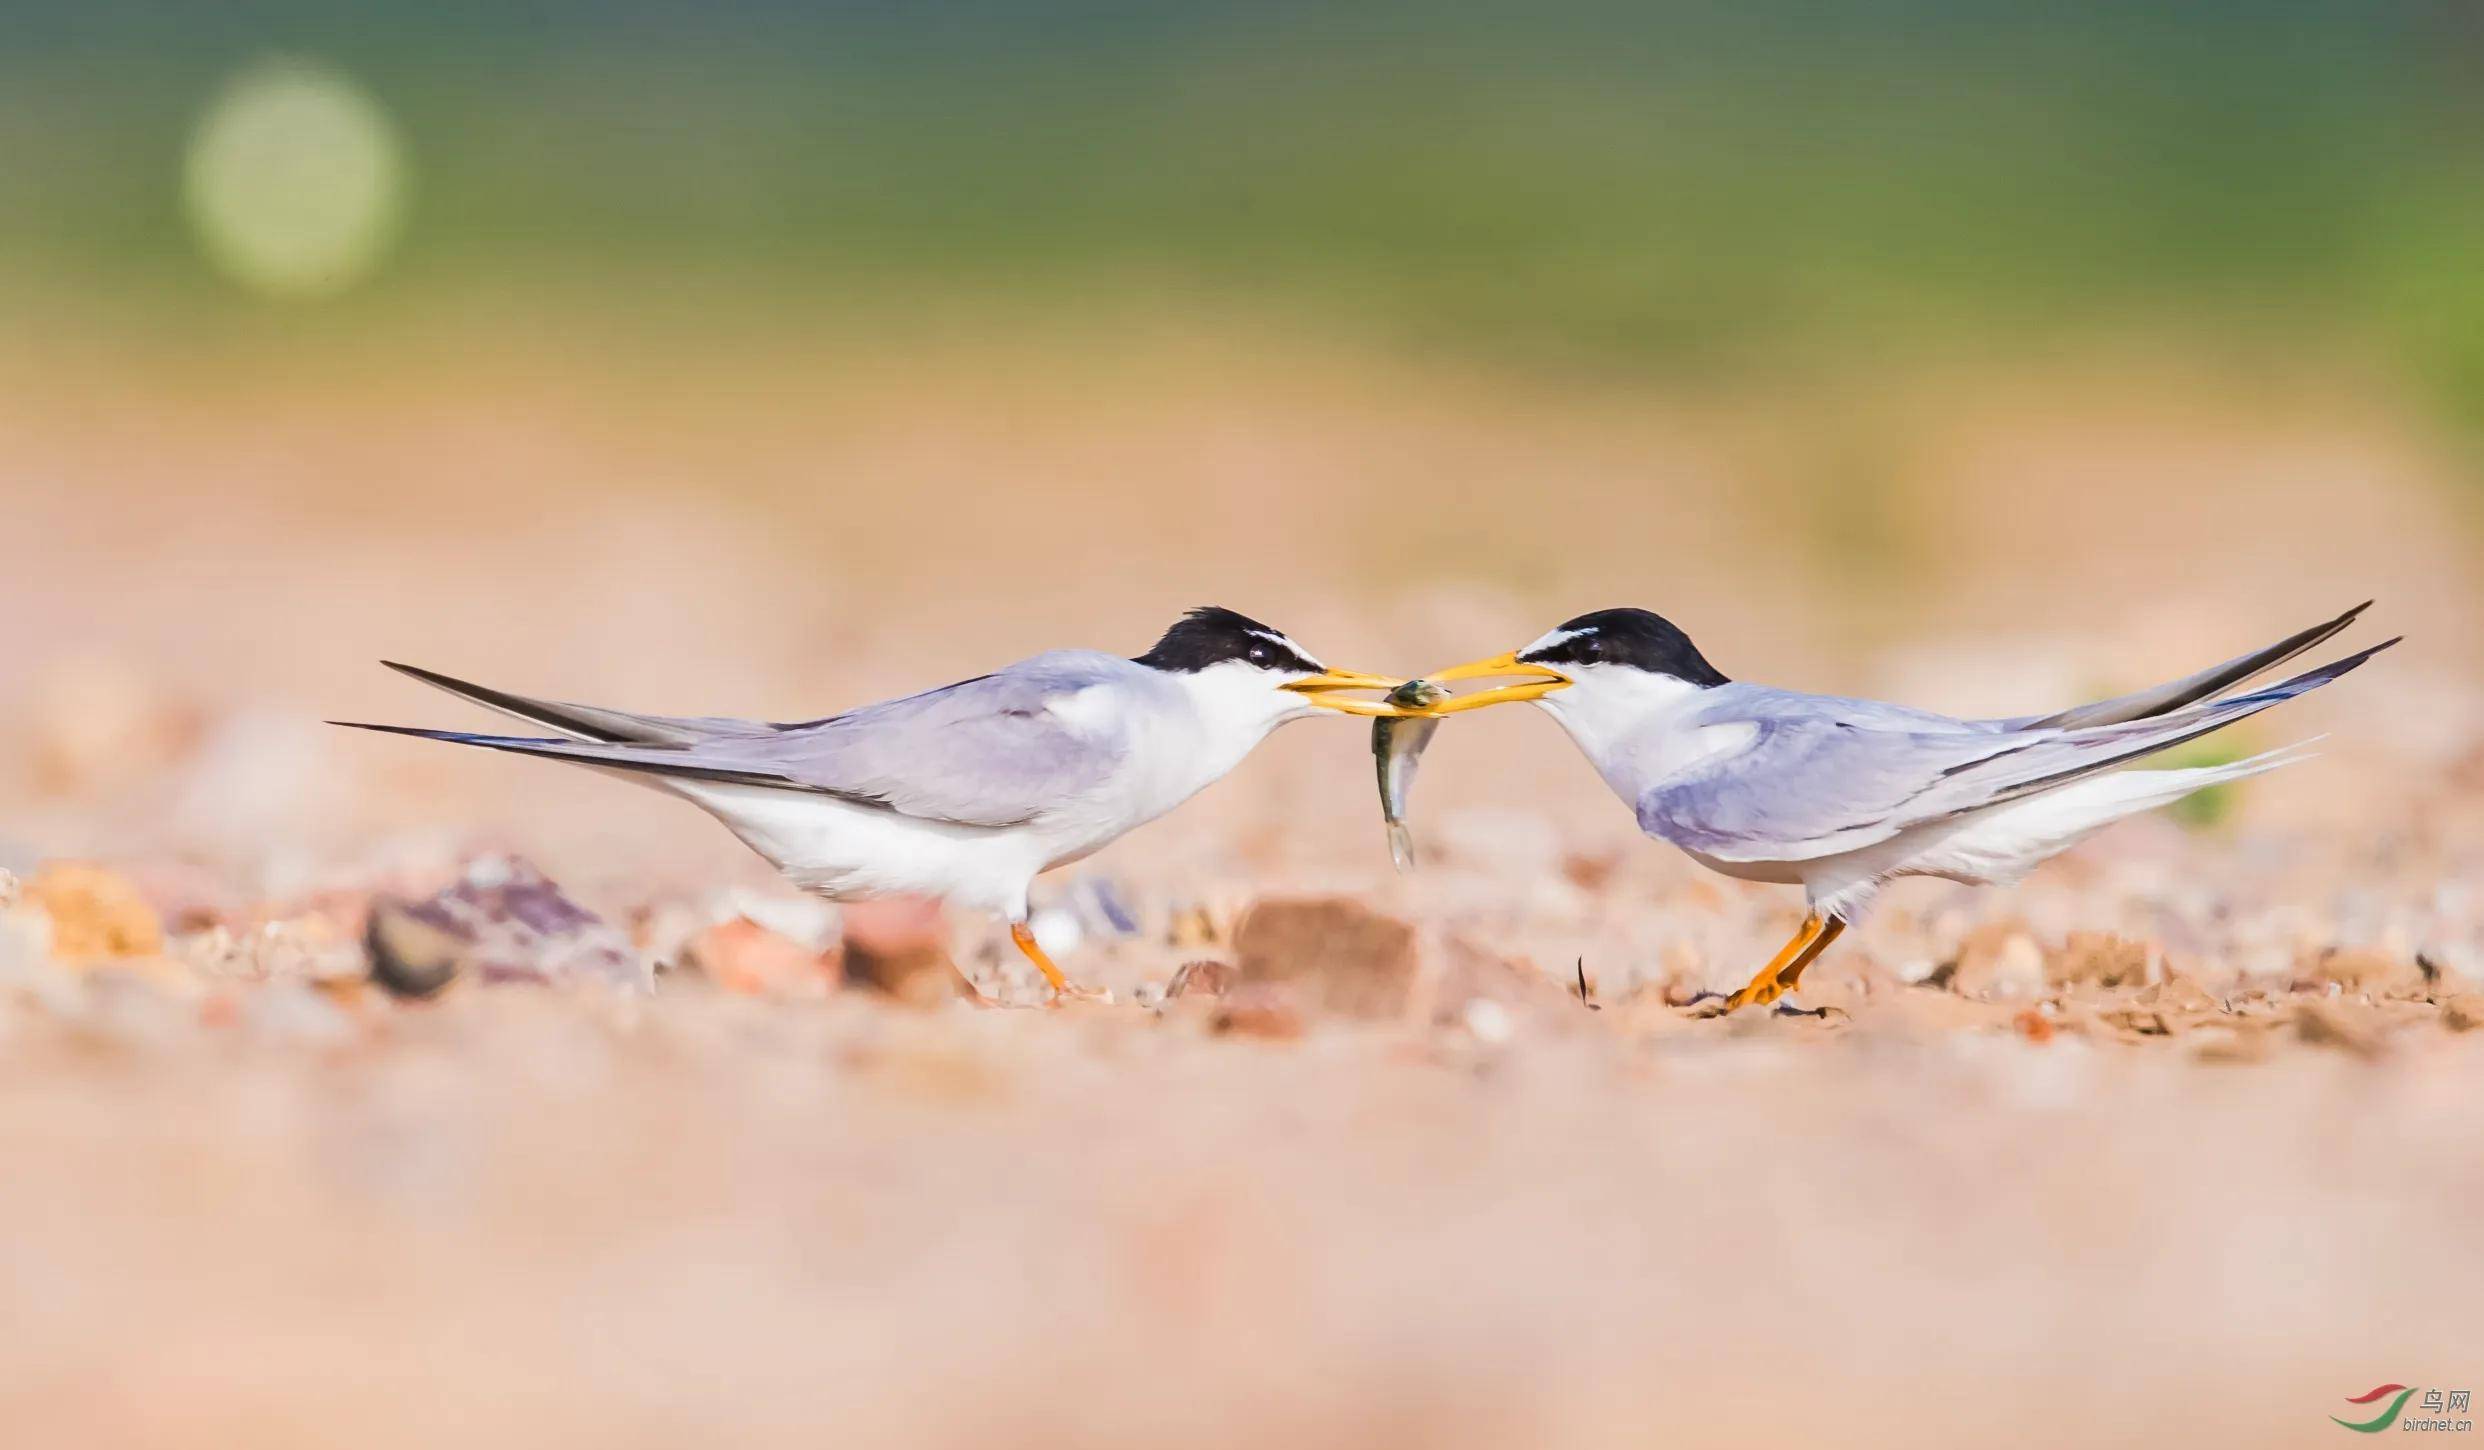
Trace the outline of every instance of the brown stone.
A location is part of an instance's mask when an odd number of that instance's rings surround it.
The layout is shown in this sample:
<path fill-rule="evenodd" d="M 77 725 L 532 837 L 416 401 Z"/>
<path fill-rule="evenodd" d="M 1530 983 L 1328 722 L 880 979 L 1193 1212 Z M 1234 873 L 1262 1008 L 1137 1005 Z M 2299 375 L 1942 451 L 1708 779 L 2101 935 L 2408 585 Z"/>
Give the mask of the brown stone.
<path fill-rule="evenodd" d="M 2108 933 L 2073 931 L 2060 948 L 2046 955 L 2045 977 L 2053 985 L 2092 985 L 2102 987 L 2138 987 L 2146 982 L 2151 952 L 2148 944 Z"/>
<path fill-rule="evenodd" d="M 2449 997 L 2442 1004 L 2441 1020 L 2450 1030 L 2462 1032 L 2475 1030 L 2484 1026 L 2484 994 L 2466 993 Z"/>
<path fill-rule="evenodd" d="M 684 952 L 691 963 L 723 989 L 741 994 L 781 996 L 836 985 L 842 974 L 842 950 L 836 946 L 822 953 L 743 917 L 735 916 L 708 926 L 691 939 Z"/>
<path fill-rule="evenodd" d="M 973 995 L 973 989 L 953 963 L 948 950 L 948 926 L 940 903 L 927 898 L 893 898 L 850 903 L 843 910 L 843 979 L 846 984 L 877 990 L 906 1002 L 929 1006 L 959 995 Z"/>
<path fill-rule="evenodd" d="M 1405 1013 L 1420 968 L 1416 932 L 1412 923 L 1377 912 L 1347 896 L 1299 898 L 1263 898 L 1248 909 L 1234 932 L 1238 980 L 1244 984 L 1283 983 L 1299 988 L 1299 995 L 1325 1011 L 1383 1019 Z"/>
<path fill-rule="evenodd" d="M 1582 890 L 1593 893 L 1601 892 L 1607 888 L 1624 858 L 1618 853 L 1604 852 L 1593 854 L 1574 852 L 1564 856 L 1561 864 L 1563 877 Z"/>
<path fill-rule="evenodd" d="M 57 961 L 78 964 L 156 956 L 164 950 L 165 937 L 159 918 L 133 884 L 120 874 L 91 863 L 49 862 L 23 888 L 23 900 L 42 909 L 51 922 L 51 950 Z"/>

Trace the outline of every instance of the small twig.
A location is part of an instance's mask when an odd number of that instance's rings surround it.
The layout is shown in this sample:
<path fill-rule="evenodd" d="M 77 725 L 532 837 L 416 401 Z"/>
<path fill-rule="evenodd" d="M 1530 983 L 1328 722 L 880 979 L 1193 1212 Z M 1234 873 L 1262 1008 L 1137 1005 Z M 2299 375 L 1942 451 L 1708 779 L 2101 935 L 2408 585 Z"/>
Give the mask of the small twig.
<path fill-rule="evenodd" d="M 1600 1005 L 1593 1000 L 1592 989 L 1584 971 L 1584 960 L 1582 955 L 1576 958 L 1577 994 L 1582 1003 L 1590 1010 L 1601 1010 Z"/>

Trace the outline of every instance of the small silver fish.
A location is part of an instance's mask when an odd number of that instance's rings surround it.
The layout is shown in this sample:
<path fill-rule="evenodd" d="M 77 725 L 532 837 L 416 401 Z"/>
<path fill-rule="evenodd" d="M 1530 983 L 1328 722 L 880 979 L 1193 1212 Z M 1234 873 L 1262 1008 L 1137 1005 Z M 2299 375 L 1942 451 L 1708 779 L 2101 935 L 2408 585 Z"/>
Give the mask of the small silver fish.
<path fill-rule="evenodd" d="M 1413 846 L 1403 818 L 1421 755 L 1439 726 L 1436 719 L 1376 717 L 1371 736 L 1382 807 L 1393 861 L 1400 872 L 1410 871 L 1414 864 Z M 1404 707 L 1429 706 L 1449 697 L 1448 689 L 1417 678 L 1407 682 L 1384 697 L 1388 703 Z"/>

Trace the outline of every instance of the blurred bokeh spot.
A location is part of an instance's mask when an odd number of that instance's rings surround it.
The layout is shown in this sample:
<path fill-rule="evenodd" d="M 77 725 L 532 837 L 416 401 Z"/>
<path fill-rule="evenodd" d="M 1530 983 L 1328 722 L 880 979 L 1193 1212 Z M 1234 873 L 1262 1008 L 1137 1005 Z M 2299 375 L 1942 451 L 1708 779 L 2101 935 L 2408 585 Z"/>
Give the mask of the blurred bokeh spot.
<path fill-rule="evenodd" d="M 312 297 L 342 292 L 367 276 L 384 257 L 398 229 L 406 198 L 407 165 L 394 129 L 377 101 L 350 76 L 309 60 L 282 58 L 255 62 L 229 80 L 201 116 L 190 142 L 184 179 L 187 211 L 204 251 L 222 273 L 245 288 L 270 295 Z"/>

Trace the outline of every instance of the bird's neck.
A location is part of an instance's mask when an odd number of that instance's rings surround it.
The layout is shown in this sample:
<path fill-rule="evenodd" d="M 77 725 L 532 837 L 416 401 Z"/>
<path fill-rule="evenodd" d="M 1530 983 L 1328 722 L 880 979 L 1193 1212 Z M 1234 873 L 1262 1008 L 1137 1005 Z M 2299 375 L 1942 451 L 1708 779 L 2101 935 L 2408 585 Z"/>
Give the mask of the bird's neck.
<path fill-rule="evenodd" d="M 1705 688 L 1676 677 L 1635 670 L 1604 669 L 1582 678 L 1574 687 L 1549 694 L 1535 702 L 1558 722 L 1616 792 L 1630 799 L 1677 766 L 1665 744 L 1678 736 L 1707 692 Z"/>
<path fill-rule="evenodd" d="M 1276 727 L 1288 720 L 1309 712 L 1299 698 L 1274 689 L 1263 672 L 1237 668 L 1213 667 L 1170 677 L 1189 705 L 1189 719 L 1179 741 L 1166 740 L 1161 747 L 1168 752 L 1172 769 L 1190 781 L 1193 791 L 1228 773 Z"/>

